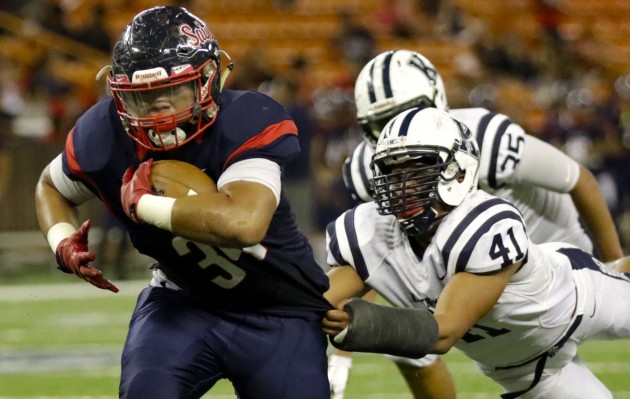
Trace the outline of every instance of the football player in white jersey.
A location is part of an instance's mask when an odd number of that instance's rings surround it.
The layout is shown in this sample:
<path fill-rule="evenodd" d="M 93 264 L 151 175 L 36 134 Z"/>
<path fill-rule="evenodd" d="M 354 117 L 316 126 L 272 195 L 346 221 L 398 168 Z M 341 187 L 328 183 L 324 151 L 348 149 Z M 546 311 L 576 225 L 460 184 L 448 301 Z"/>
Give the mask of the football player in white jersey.
<path fill-rule="evenodd" d="M 554 147 L 526 133 L 521 126 L 513 122 L 505 115 L 481 108 L 449 109 L 446 92 L 439 72 L 427 58 L 416 52 L 407 50 L 395 50 L 379 54 L 362 69 L 355 84 L 355 99 L 358 123 L 363 127 L 365 139 L 345 162 L 343 174 L 346 185 L 356 200 L 366 202 L 373 200 L 370 184 L 372 173 L 369 167 L 376 142 L 383 126 L 394 116 L 413 107 L 434 107 L 447 111 L 469 127 L 481 150 L 479 176 L 479 186 L 485 190 L 512 202 L 524 217 L 530 238 L 537 243 L 560 241 L 571 243 L 591 253 L 595 252 L 602 261 L 612 261 L 624 255 L 616 229 L 596 179 L 590 171 Z M 433 395 L 427 391 L 438 384 L 428 381 L 429 368 L 420 368 L 431 364 L 434 358 L 430 357 L 416 361 L 395 359 L 398 367 L 417 399 L 444 399 L 447 394 Z M 329 377 L 332 389 L 342 393 L 332 399 L 341 399 L 347 383 L 351 359 L 348 354 L 337 351 L 329 359 Z M 430 367 L 444 368 L 440 363 Z M 443 382 L 439 386 L 446 387 Z"/>
<path fill-rule="evenodd" d="M 364 203 L 344 213 L 327 227 L 327 261 L 332 268 L 329 274 L 331 286 L 326 296 L 339 310 L 328 311 L 323 324 L 334 345 L 344 350 L 382 353 L 418 357 L 426 353 L 443 354 L 455 346 L 475 361 L 482 372 L 502 386 L 505 392 L 502 398 L 584 399 L 612 399 L 612 394 L 577 357 L 577 346 L 587 339 L 630 339 L 630 274 L 617 273 L 577 246 L 561 242 L 533 244 L 521 212 L 509 202 L 477 188 L 480 169 L 477 145 L 470 130 L 447 112 L 433 108 L 413 108 L 394 117 L 384 128 L 377 145 L 372 165 L 375 202 Z M 396 307 L 381 306 L 357 299 L 343 304 L 344 300 L 362 295 L 372 288 Z"/>

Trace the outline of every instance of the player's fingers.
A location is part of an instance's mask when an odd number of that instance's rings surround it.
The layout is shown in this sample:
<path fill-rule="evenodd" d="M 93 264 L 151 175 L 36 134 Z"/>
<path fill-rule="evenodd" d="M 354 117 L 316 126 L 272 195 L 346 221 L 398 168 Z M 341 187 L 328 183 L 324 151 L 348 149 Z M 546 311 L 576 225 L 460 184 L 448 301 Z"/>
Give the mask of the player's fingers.
<path fill-rule="evenodd" d="M 140 164 L 134 174 L 143 178 L 146 177 L 148 178 L 149 175 L 153 164 L 153 159 L 150 159 Z"/>
<path fill-rule="evenodd" d="M 73 254 L 70 260 L 71 264 L 70 266 L 74 269 L 79 271 L 81 274 L 81 268 L 88 267 L 87 265 L 95 260 L 95 254 L 92 252 L 82 252 Z"/>
<path fill-rule="evenodd" d="M 84 221 L 80 227 L 75 234 L 83 238 L 85 238 L 86 243 L 87 242 L 87 238 L 90 226 L 91 223 L 89 219 L 85 221 Z"/>
<path fill-rule="evenodd" d="M 82 265 L 79 269 L 80 274 L 84 277 L 89 278 L 101 278 L 102 276 L 102 272 L 98 269 L 93 268 L 89 266 Z"/>
<path fill-rule="evenodd" d="M 146 174 L 148 169 L 150 172 L 150 167 L 147 162 L 142 162 L 144 163 L 141 163 L 135 172 L 135 174 L 142 175 Z"/>
<path fill-rule="evenodd" d="M 325 332 L 329 333 L 333 333 L 338 332 L 342 330 L 347 327 L 348 322 L 344 322 L 332 321 L 326 318 L 324 318 L 322 322 L 323 328 Z"/>
<path fill-rule="evenodd" d="M 106 280 L 107 282 L 105 286 L 103 288 L 115 293 L 117 293 L 119 292 L 119 288 L 108 280 Z"/>
<path fill-rule="evenodd" d="M 138 168 L 138 172 L 135 173 L 137 173 L 148 174 L 152 168 L 154 160 L 152 159 L 154 158 L 150 158 L 150 159 L 140 164 L 140 165 Z"/>
<path fill-rule="evenodd" d="M 332 322 L 347 322 L 349 319 L 349 315 L 346 311 L 340 310 L 328 310 L 326 314 L 325 318 L 331 321 Z"/>
<path fill-rule="evenodd" d="M 138 180 L 140 185 L 143 186 L 150 185 L 150 175 L 153 164 L 153 159 L 149 159 L 149 160 L 144 162 L 140 165 L 135 173 L 135 175 Z"/>
<path fill-rule="evenodd" d="M 86 277 L 85 280 L 91 284 L 98 288 L 107 290 L 111 291 L 115 293 L 119 292 L 119 289 L 112 283 L 108 280 L 102 277 L 102 276 L 100 277 Z"/>
<path fill-rule="evenodd" d="M 327 335 L 334 336 L 338 334 L 341 330 L 335 328 L 335 329 L 323 327 L 323 332 Z"/>
<path fill-rule="evenodd" d="M 124 183 L 122 184 L 126 184 L 130 182 L 134 173 L 134 168 L 135 167 L 131 166 L 127 168 L 123 176 L 122 182 Z"/>
<path fill-rule="evenodd" d="M 76 262 L 80 265 L 86 265 L 90 262 L 94 261 L 96 259 L 96 255 L 95 253 L 91 251 L 86 251 L 88 252 L 78 252 L 73 255 L 74 258 Z"/>
<path fill-rule="evenodd" d="M 99 288 L 103 289 L 108 290 L 115 293 L 119 292 L 119 289 L 112 283 L 108 280 L 104 278 L 100 278 L 102 279 L 98 279 L 96 286 Z"/>

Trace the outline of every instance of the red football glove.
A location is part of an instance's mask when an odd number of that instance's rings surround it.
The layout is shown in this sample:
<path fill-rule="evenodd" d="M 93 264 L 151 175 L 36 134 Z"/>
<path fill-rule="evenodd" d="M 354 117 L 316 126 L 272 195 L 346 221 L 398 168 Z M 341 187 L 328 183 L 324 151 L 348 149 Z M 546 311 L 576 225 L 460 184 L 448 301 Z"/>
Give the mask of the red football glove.
<path fill-rule="evenodd" d="M 88 250 L 88 233 L 90 225 L 90 221 L 86 220 L 74 234 L 62 240 L 57 247 L 56 252 L 56 259 L 59 269 L 64 272 L 74 274 L 93 285 L 99 288 L 109 290 L 115 293 L 120 290 L 108 280 L 103 277 L 101 271 L 90 266 L 89 263 L 95 260 L 96 256 L 94 252 Z"/>
<path fill-rule="evenodd" d="M 131 166 L 126 170 L 122 180 L 121 195 L 121 200 L 123 208 L 128 217 L 137 223 L 142 223 L 142 222 L 137 213 L 137 205 L 140 199 L 143 195 L 152 193 L 152 185 L 150 181 L 150 174 L 153 163 L 153 159 L 149 159 L 139 165 L 138 169 L 134 173 L 134 168 Z"/>

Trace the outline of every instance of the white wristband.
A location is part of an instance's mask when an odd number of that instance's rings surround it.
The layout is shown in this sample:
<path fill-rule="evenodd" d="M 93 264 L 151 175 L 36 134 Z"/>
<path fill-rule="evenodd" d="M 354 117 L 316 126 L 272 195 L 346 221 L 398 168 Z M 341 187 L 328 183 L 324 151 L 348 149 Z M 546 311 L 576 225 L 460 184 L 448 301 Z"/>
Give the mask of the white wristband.
<path fill-rule="evenodd" d="M 139 217 L 143 222 L 151 224 L 166 230 L 171 231 L 171 216 L 173 205 L 176 200 L 175 198 L 158 196 L 147 194 L 141 197 L 137 205 L 137 213 Z"/>
<path fill-rule="evenodd" d="M 70 236 L 76 232 L 76 228 L 72 224 L 65 222 L 61 222 L 54 225 L 48 230 L 47 235 L 47 240 L 53 252 L 56 253 L 57 248 L 60 242 L 66 238 Z"/>

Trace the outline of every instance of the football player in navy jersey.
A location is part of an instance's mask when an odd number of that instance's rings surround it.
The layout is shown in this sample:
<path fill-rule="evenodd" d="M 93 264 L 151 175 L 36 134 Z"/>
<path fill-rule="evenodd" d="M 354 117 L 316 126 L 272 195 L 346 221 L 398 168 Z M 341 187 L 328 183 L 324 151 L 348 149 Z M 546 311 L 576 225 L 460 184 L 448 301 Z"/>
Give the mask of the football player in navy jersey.
<path fill-rule="evenodd" d="M 325 295 L 341 308 L 328 312 L 322 323 L 333 344 L 343 350 L 383 353 L 414 358 L 429 354 L 444 354 L 454 346 L 474 360 L 481 371 L 504 388 L 502 398 L 577 399 L 587 398 L 612 399 L 612 394 L 577 356 L 578 345 L 589 339 L 630 339 L 630 274 L 618 273 L 575 245 L 561 242 L 534 244 L 529 237 L 524 217 L 512 203 L 477 188 L 479 175 L 479 150 L 470 129 L 447 112 L 429 107 L 411 109 L 396 115 L 382 130 L 372 162 L 374 201 L 362 204 L 344 213 L 327 227 L 327 263 L 333 267 L 329 273 L 331 287 Z M 372 288 L 395 307 L 384 306 L 353 298 L 363 295 Z M 629 257 L 620 259 L 627 267 Z"/>
<path fill-rule="evenodd" d="M 298 228 L 280 183 L 284 164 L 299 153 L 296 126 L 282 106 L 260 92 L 221 90 L 231 65 L 222 70 L 221 59 L 227 57 L 204 22 L 181 7 L 150 8 L 136 15 L 121 35 L 114 48 L 111 66 L 104 69 L 112 96 L 97 103 L 79 118 L 67 138 L 65 150 L 44 169 L 36 190 L 36 208 L 40 226 L 56 256 L 60 271 L 74 274 L 97 287 L 115 292 L 119 289 L 97 269 L 96 256 L 88 247 L 89 220 L 77 224 L 73 208 L 96 196 L 124 223 L 135 249 L 156 260 L 150 285 L 139 295 L 122 355 L 120 398 L 200 398 L 220 379 L 230 379 L 239 398 L 302 398 L 323 399 L 329 397 L 326 363 L 327 340 L 321 329 L 321 317 L 332 307 L 323 296 L 329 282 L 322 268 L 315 262 L 310 245 Z M 154 160 L 177 159 L 198 166 L 216 182 L 216 188 L 192 196 L 176 198 L 152 195 L 149 174 Z"/>

